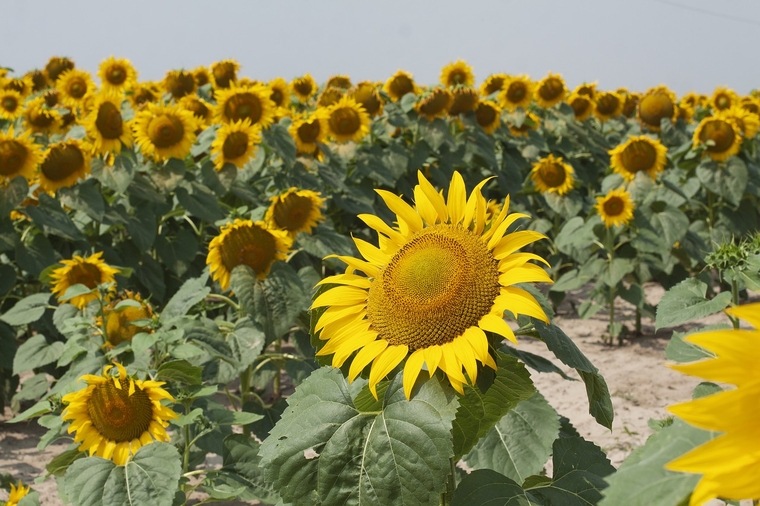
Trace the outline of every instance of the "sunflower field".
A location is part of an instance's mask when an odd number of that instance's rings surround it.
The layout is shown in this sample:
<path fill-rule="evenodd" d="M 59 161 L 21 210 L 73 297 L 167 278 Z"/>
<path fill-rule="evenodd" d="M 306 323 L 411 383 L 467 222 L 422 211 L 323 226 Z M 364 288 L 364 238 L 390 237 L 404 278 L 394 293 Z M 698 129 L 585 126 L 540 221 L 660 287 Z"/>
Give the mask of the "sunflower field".
<path fill-rule="evenodd" d="M 66 57 L 52 57 L 42 69 L 20 74 L 0 67 L 0 407 L 14 411 L 14 423 L 34 419 L 47 430 L 37 448 L 66 440 L 69 448 L 48 463 L 46 479 L 55 479 L 61 502 L 78 506 L 199 504 L 237 500 L 283 505 L 700 505 L 712 499 L 760 499 L 756 405 L 760 397 L 758 332 L 760 305 L 741 304 L 748 291 L 760 291 L 760 155 L 760 98 L 719 87 L 711 96 L 689 93 L 679 98 L 664 85 L 640 92 L 598 89 L 593 82 L 569 89 L 561 76 L 491 75 L 477 87 L 471 67 L 459 60 L 443 68 L 438 85 L 422 85 L 403 69 L 379 84 L 337 74 L 321 85 L 309 75 L 263 82 L 244 77 L 234 59 L 191 70 L 169 70 L 162 82 L 142 81 L 129 61 L 112 57 L 101 63 L 96 80 Z M 732 326 L 674 334 L 665 356 L 678 371 L 704 378 L 693 399 L 670 408 L 675 417 L 650 422 L 657 432 L 616 470 L 600 447 L 587 440 L 536 390 L 530 374 L 563 373 L 555 362 L 519 349 L 518 339 L 538 339 L 585 383 L 590 415 L 611 430 L 614 414 L 605 378 L 552 319 L 569 292 L 585 297 L 575 309 L 581 318 L 605 314 L 609 346 L 641 334 L 643 318 L 654 320 L 657 328 L 675 327 L 725 309 Z M 10 493 L 6 505 L 40 505 L 40 496 L 9 473 L 0 482 Z M 646 301 L 644 286 L 655 282 L 667 290 L 657 308 Z M 630 322 L 614 312 L 618 298 L 636 310 Z"/>

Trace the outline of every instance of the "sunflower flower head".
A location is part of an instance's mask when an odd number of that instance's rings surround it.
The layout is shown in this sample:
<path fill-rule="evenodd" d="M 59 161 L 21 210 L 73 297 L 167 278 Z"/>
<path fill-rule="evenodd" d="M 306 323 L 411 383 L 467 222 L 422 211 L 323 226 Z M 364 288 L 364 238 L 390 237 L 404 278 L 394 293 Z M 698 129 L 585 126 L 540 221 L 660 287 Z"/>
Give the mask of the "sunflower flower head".
<path fill-rule="evenodd" d="M 504 83 L 511 77 L 506 74 L 502 73 L 496 73 L 488 76 L 485 81 L 481 84 L 480 89 L 481 94 L 486 97 L 494 93 L 499 92 L 503 89 Z"/>
<path fill-rule="evenodd" d="M 277 108 L 289 108 L 291 100 L 291 92 L 287 82 L 282 77 L 278 77 L 268 82 L 268 86 L 271 91 L 270 98 Z"/>
<path fill-rule="evenodd" d="M 643 135 L 641 136 L 632 136 L 623 143 L 609 151 L 612 169 L 627 181 L 632 181 L 638 172 L 645 172 L 654 180 L 659 172 L 663 171 L 667 161 L 667 148 L 658 140 Z"/>
<path fill-rule="evenodd" d="M 527 75 L 511 76 L 504 84 L 502 91 L 498 94 L 498 99 L 503 108 L 511 111 L 520 108 L 527 109 L 528 105 L 532 102 L 534 94 L 535 84 Z"/>
<path fill-rule="evenodd" d="M 20 93 L 14 90 L 0 90 L 0 119 L 4 119 L 12 121 L 21 116 L 23 109 L 23 98 Z"/>
<path fill-rule="evenodd" d="M 398 70 L 395 74 L 388 79 L 383 86 L 383 90 L 390 96 L 391 100 L 396 101 L 400 100 L 402 97 L 408 93 L 412 93 L 416 94 L 420 92 L 414 81 L 412 74 L 403 70 Z"/>
<path fill-rule="evenodd" d="M 73 186 L 79 180 L 85 178 L 91 169 L 91 155 L 92 147 L 88 144 L 75 139 L 70 139 L 61 142 L 49 144 L 40 165 L 39 182 L 42 189 L 51 194 L 61 188 Z"/>
<path fill-rule="evenodd" d="M 173 397 L 163 388 L 164 382 L 134 379 L 129 376 L 123 366 L 119 363 L 105 367 L 102 375 L 85 375 L 79 378 L 88 385 L 84 389 L 64 395 L 62 402 L 67 405 L 62 414 L 62 419 L 70 421 L 68 433 L 76 432 L 74 441 L 79 444 L 78 450 L 113 461 L 117 465 L 125 465 L 140 448 L 155 441 L 169 442 L 170 438 L 165 429 L 169 424 L 168 420 L 177 418 L 177 413 L 162 404 L 164 400 L 174 402 Z M 115 369 L 116 375 L 110 374 Z"/>
<path fill-rule="evenodd" d="M 137 72 L 129 60 L 125 59 L 118 59 L 113 56 L 111 56 L 102 62 L 99 67 L 98 76 L 101 81 L 101 89 L 105 91 L 114 92 L 121 94 L 127 90 L 133 88 L 137 80 Z"/>
<path fill-rule="evenodd" d="M 583 121 L 589 118 L 593 112 L 593 100 L 587 95 L 573 92 L 568 99 L 568 103 L 573 110 L 576 121 Z"/>
<path fill-rule="evenodd" d="M 211 83 L 211 75 L 209 69 L 206 67 L 201 65 L 201 66 L 195 68 L 192 72 L 194 78 L 197 86 L 199 88 L 207 84 Z"/>
<path fill-rule="evenodd" d="M 20 136 L 15 136 L 12 126 L 6 134 L 0 129 L 0 182 L 8 182 L 18 176 L 22 176 L 29 181 L 33 180 L 37 167 L 43 161 L 43 155 L 42 148 L 34 142 L 29 131 L 25 131 Z"/>
<path fill-rule="evenodd" d="M 215 110 L 215 121 L 219 123 L 231 123 L 246 119 L 253 125 L 258 125 L 263 130 L 273 123 L 276 107 L 275 103 L 271 99 L 271 90 L 264 84 L 255 84 L 243 87 L 234 85 L 226 89 L 218 90 L 215 95 L 217 103 Z"/>
<path fill-rule="evenodd" d="M 436 118 L 445 116 L 453 99 L 451 91 L 443 87 L 437 86 L 423 93 L 415 104 L 415 109 L 419 115 L 431 121 Z"/>
<path fill-rule="evenodd" d="M 95 153 L 104 154 L 109 152 L 120 153 L 122 146 L 131 147 L 132 143 L 132 133 L 130 124 L 124 121 L 121 111 L 122 94 L 118 92 L 112 91 L 98 93 L 94 98 L 92 109 L 82 122 L 92 143 Z"/>
<path fill-rule="evenodd" d="M 22 97 L 26 97 L 32 93 L 33 85 L 31 78 L 26 76 L 21 77 L 16 77 L 4 80 L 0 80 L 1 85 L 0 87 L 4 90 L 17 91 Z"/>
<path fill-rule="evenodd" d="M 177 100 L 196 91 L 196 83 L 193 73 L 182 70 L 171 70 L 173 71 L 168 71 L 163 80 L 163 87 L 166 92 L 170 93 L 173 99 Z"/>
<path fill-rule="evenodd" d="M 745 110 L 756 115 L 760 116 L 760 100 L 754 97 L 750 96 L 746 96 L 741 99 L 740 103 L 740 107 Z"/>
<path fill-rule="evenodd" d="M 18 506 L 19 501 L 27 495 L 28 495 L 31 490 L 30 486 L 24 486 L 22 481 L 19 481 L 17 486 L 11 482 L 10 487 L 10 491 L 9 496 L 7 502 L 5 502 L 5 506 Z"/>
<path fill-rule="evenodd" d="M 109 283 L 115 284 L 115 274 L 119 273 L 118 269 L 110 266 L 102 260 L 102 252 L 98 252 L 85 258 L 76 254 L 71 260 L 61 260 L 62 266 L 51 272 L 52 293 L 56 295 L 59 301 L 70 287 L 80 283 L 93 291 L 92 292 L 71 298 L 68 302 L 82 310 L 90 301 L 100 298 L 99 292 L 95 288 L 102 284 Z M 114 290 L 113 285 L 110 290 Z"/>
<path fill-rule="evenodd" d="M 450 63 L 442 69 L 440 77 L 440 83 L 445 87 L 452 87 L 460 85 L 467 86 L 473 86 L 475 81 L 472 67 L 463 60 L 457 60 L 456 62 Z"/>
<path fill-rule="evenodd" d="M 196 139 L 196 131 L 199 125 L 193 114 L 177 104 L 167 105 L 158 105 L 150 103 L 136 114 L 132 123 L 135 142 L 145 156 L 163 160 L 171 158 L 184 159 L 190 152 L 192 146 Z"/>
<path fill-rule="evenodd" d="M 624 104 L 624 100 L 622 96 L 616 92 L 612 91 L 598 92 L 595 99 L 593 114 L 603 122 L 607 121 L 622 114 Z"/>
<path fill-rule="evenodd" d="M 327 122 L 328 114 L 327 109 L 322 108 L 318 108 L 311 114 L 299 117 L 294 120 L 288 130 L 295 142 L 299 154 L 313 154 L 318 148 L 318 144 L 324 142 L 327 137 L 329 128 Z"/>
<path fill-rule="evenodd" d="M 145 107 L 147 103 L 156 103 L 161 97 L 161 88 L 158 83 L 151 81 L 145 81 L 137 84 L 126 94 L 134 110 L 140 110 Z"/>
<path fill-rule="evenodd" d="M 383 101 L 376 84 L 370 81 L 362 81 L 348 91 L 347 95 L 355 100 L 358 104 L 362 106 L 371 118 L 373 118 L 383 113 Z"/>
<path fill-rule="evenodd" d="M 331 106 L 327 110 L 327 124 L 330 135 L 336 142 L 343 143 L 352 140 L 359 143 L 369 132 L 370 118 L 364 107 L 357 103 L 354 99 L 344 95 L 339 101 Z"/>
<path fill-rule="evenodd" d="M 140 323 L 153 318 L 153 312 L 151 307 L 147 302 L 143 301 L 139 293 L 134 293 L 130 291 L 126 291 L 124 296 L 110 302 L 104 309 L 104 314 L 107 343 L 107 347 L 114 347 L 123 342 L 131 342 L 136 334 L 146 331 Z M 124 301 L 131 301 L 125 305 Z"/>
<path fill-rule="evenodd" d="M 215 89 L 226 89 L 232 87 L 235 83 L 237 79 L 237 73 L 240 67 L 239 63 L 236 60 L 228 59 L 213 63 L 210 67 L 213 85 Z"/>
<path fill-rule="evenodd" d="M 74 61 L 66 57 L 51 57 L 48 61 L 45 67 L 45 71 L 51 81 L 56 82 L 62 73 L 74 69 L 75 65 Z"/>
<path fill-rule="evenodd" d="M 735 106 L 720 112 L 715 116 L 722 118 L 732 119 L 738 126 L 742 136 L 745 138 L 751 138 L 756 135 L 760 126 L 760 117 L 746 109 L 737 105 Z"/>
<path fill-rule="evenodd" d="M 237 168 L 242 168 L 253 156 L 262 140 L 260 128 L 252 125 L 248 119 L 230 123 L 224 124 L 217 130 L 216 138 L 212 144 L 211 149 L 211 156 L 214 158 L 216 170 L 221 170 L 226 163 L 234 164 Z"/>
<path fill-rule="evenodd" d="M 726 87 L 717 87 L 713 93 L 709 100 L 709 105 L 716 111 L 722 111 L 727 110 L 735 106 L 739 103 L 739 97 L 736 92 Z"/>
<path fill-rule="evenodd" d="M 86 94 L 95 92 L 95 85 L 89 73 L 81 70 L 73 69 L 61 74 L 56 82 L 56 88 L 59 92 L 60 100 L 62 104 L 72 109 L 84 106 Z"/>
<path fill-rule="evenodd" d="M 63 121 L 60 113 L 55 109 L 50 108 L 46 102 L 45 97 L 41 96 L 30 99 L 26 102 L 24 106 L 23 114 L 25 126 L 34 133 L 43 133 L 49 135 L 61 132 L 63 125 Z"/>
<path fill-rule="evenodd" d="M 742 142 L 741 129 L 734 118 L 722 115 L 722 117 L 715 116 L 703 118 L 694 132 L 693 137 L 693 143 L 695 147 L 701 145 L 705 145 L 705 153 L 712 159 L 716 161 L 724 161 L 736 154 L 740 151 Z"/>
<path fill-rule="evenodd" d="M 325 201 L 318 192 L 291 187 L 288 191 L 270 198 L 270 205 L 265 216 L 265 220 L 271 228 L 285 230 L 294 239 L 301 232 L 311 233 L 312 229 L 324 218 L 321 211 Z"/>
<path fill-rule="evenodd" d="M 574 187 L 574 171 L 571 165 L 563 161 L 561 157 L 555 157 L 551 154 L 546 157 L 533 164 L 533 168 L 531 172 L 531 177 L 537 190 L 543 193 L 556 193 L 559 195 L 565 195 Z"/>
<path fill-rule="evenodd" d="M 596 91 L 597 81 L 592 83 L 584 83 L 576 87 L 573 92 L 575 94 L 585 96 L 589 98 L 592 102 L 596 97 L 597 89 Z"/>
<path fill-rule="evenodd" d="M 480 99 L 478 91 L 472 87 L 461 86 L 451 89 L 452 99 L 448 112 L 449 116 L 455 116 L 472 112 L 476 110 Z"/>
<path fill-rule="evenodd" d="M 295 96 L 302 102 L 306 102 L 316 93 L 317 89 L 316 83 L 310 74 L 305 74 L 305 75 L 294 79 L 291 81 L 290 86 Z"/>
<path fill-rule="evenodd" d="M 633 92 L 628 92 L 623 95 L 623 107 L 622 114 L 626 117 L 632 117 L 636 113 L 641 96 L 639 93 Z"/>
<path fill-rule="evenodd" d="M 500 126 L 502 109 L 496 102 L 488 100 L 483 100 L 479 102 L 475 112 L 476 120 L 486 133 L 493 134 L 496 129 Z"/>
<path fill-rule="evenodd" d="M 564 80 L 560 74 L 550 73 L 537 83 L 535 91 L 535 99 L 538 105 L 543 108 L 550 108 L 564 100 L 568 93 L 567 87 Z"/>
<path fill-rule="evenodd" d="M 188 95 L 179 99 L 178 103 L 181 107 L 191 112 L 198 123 L 198 128 L 201 130 L 206 128 L 211 125 L 213 117 L 212 105 L 195 95 Z"/>
<path fill-rule="evenodd" d="M 629 193 L 623 188 L 612 190 L 603 196 L 597 197 L 595 207 L 604 224 L 608 228 L 615 226 L 623 226 L 630 222 L 633 218 L 633 211 L 635 206 Z"/>
<path fill-rule="evenodd" d="M 652 131 L 659 132 L 661 128 L 661 120 L 667 118 L 674 122 L 677 117 L 676 97 L 666 86 L 658 86 L 648 90 L 641 98 L 638 105 L 638 116 L 641 123 Z"/>
<path fill-rule="evenodd" d="M 546 315 L 532 295 L 513 285 L 523 282 L 551 282 L 544 269 L 529 260 L 544 260 L 532 253 L 517 253 L 518 249 L 545 236 L 534 231 L 506 232 L 515 221 L 528 215 L 508 212 L 508 198 L 496 216 L 486 219 L 486 201 L 480 192 L 487 180 L 478 184 L 468 198 L 463 179 L 457 171 L 453 175 L 446 198 L 419 172 L 419 183 L 414 189 L 414 207 L 395 194 L 384 190 L 375 190 L 396 216 L 396 227 L 390 226 L 377 216 L 366 214 L 358 217 L 378 233 L 378 246 L 355 237 L 354 242 L 364 259 L 345 256 L 337 257 L 348 265 L 345 273 L 327 277 L 319 283 L 331 286 L 316 297 L 311 308 L 324 308 L 316 323 L 322 345 L 317 352 L 320 356 L 332 355 L 332 366 L 340 367 L 351 358 L 348 380 L 352 381 L 369 365 L 369 390 L 377 398 L 377 384 L 403 362 L 403 386 L 406 397 L 411 399 L 413 387 L 424 365 L 430 375 L 441 369 L 454 389 L 463 394 L 464 383 L 475 384 L 479 364 L 496 369 L 486 332 L 492 332 L 515 342 L 514 333 L 504 319 L 504 312 L 527 315 L 546 321 Z"/>
<path fill-rule="evenodd" d="M 320 94 L 317 100 L 317 107 L 327 108 L 339 102 L 341 98 L 345 95 L 345 91 L 340 88 L 334 87 L 326 87 Z"/>
<path fill-rule="evenodd" d="M 346 91 L 352 87 L 352 83 L 350 77 L 347 75 L 332 75 L 327 81 L 324 88 L 336 88 L 341 90 Z"/>

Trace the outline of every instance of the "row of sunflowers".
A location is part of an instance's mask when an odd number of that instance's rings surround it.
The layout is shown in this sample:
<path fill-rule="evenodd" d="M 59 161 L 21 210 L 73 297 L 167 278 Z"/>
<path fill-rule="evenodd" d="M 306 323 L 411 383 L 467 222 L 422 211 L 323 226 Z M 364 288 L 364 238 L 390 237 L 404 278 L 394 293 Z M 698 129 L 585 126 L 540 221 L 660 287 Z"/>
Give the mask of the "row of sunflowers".
<path fill-rule="evenodd" d="M 760 161 L 757 152 L 760 100 L 718 87 L 711 96 L 690 93 L 679 99 L 663 85 L 643 92 L 597 90 L 594 83 L 569 89 L 558 73 L 534 82 L 529 76 L 495 74 L 476 87 L 472 69 L 460 60 L 443 68 L 439 85 L 421 86 L 404 70 L 379 83 L 334 76 L 320 86 L 310 76 L 261 82 L 240 76 L 239 64 L 229 59 L 190 71 L 169 71 L 162 82 L 140 81 L 129 61 L 110 57 L 98 68 L 99 86 L 69 58 L 53 57 L 43 68 L 18 77 L 0 69 L 0 403 L 20 413 L 14 421 L 36 418 L 48 431 L 38 448 L 66 439 L 72 445 L 47 466 L 66 504 L 111 504 L 129 495 L 131 503 L 181 504 L 198 491 L 215 500 L 240 499 L 285 504 L 465 504 L 497 484 L 504 496 L 547 505 L 582 495 L 589 504 L 630 490 L 604 482 L 615 470 L 598 447 L 587 441 L 536 392 L 526 368 L 558 373 L 556 365 L 516 348 L 516 336 L 538 337 L 586 382 L 591 415 L 610 428 L 614 414 L 605 380 L 551 319 L 568 292 L 590 286 L 577 310 L 584 319 L 608 309 L 608 343 L 643 332 L 643 316 L 666 328 L 740 302 L 747 289 L 759 290 Z M 728 491 L 706 477 L 692 504 L 714 497 L 744 498 L 759 494 L 751 488 Z M 644 284 L 655 281 L 670 289 L 662 313 L 646 301 Z M 617 297 L 635 307 L 635 323 L 619 322 L 614 311 Z M 521 418 L 529 423 L 501 442 L 502 454 L 492 455 L 494 433 L 503 434 Z M 15 503 L 30 490 L 7 479 Z M 209 468 L 208 454 L 222 455 L 222 468 Z M 599 464 L 584 477 L 572 473 L 594 462 Z M 553 454 L 554 476 L 540 475 Z M 453 465 L 460 461 L 477 472 L 467 475 Z M 698 485 L 692 480 L 674 505 Z M 667 480 L 684 475 L 660 469 Z"/>

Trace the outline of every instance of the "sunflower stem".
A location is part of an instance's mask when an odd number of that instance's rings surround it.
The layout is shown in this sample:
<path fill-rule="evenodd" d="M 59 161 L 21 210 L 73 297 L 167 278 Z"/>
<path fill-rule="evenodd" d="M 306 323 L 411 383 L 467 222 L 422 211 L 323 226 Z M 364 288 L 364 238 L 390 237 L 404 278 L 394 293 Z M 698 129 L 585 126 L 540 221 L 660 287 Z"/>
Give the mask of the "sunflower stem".
<path fill-rule="evenodd" d="M 183 428 L 184 447 L 183 456 L 183 474 L 188 472 L 189 468 L 190 454 L 190 450 L 192 445 L 191 440 L 191 433 L 190 424 L 186 424 Z M 186 415 L 191 411 L 192 399 L 183 401 L 184 411 Z"/>
<path fill-rule="evenodd" d="M 641 309 L 637 307 L 636 309 L 635 316 L 635 326 L 636 336 L 640 336 L 642 332 L 642 318 Z"/>
<path fill-rule="evenodd" d="M 280 398 L 281 392 L 281 369 L 278 361 L 273 361 L 277 367 L 277 371 L 273 381 L 273 397 L 275 400 Z M 274 345 L 276 354 L 281 354 L 281 350 L 282 342 L 280 337 L 275 341 Z"/>
<path fill-rule="evenodd" d="M 206 301 L 219 301 L 225 303 L 238 312 L 240 309 L 240 305 L 235 302 L 231 299 L 223 295 L 219 294 L 210 294 L 206 296 Z"/>
<path fill-rule="evenodd" d="M 739 306 L 739 296 L 738 283 L 735 277 L 732 277 L 731 283 L 732 297 L 732 301 L 734 306 Z M 731 318 L 733 325 L 734 329 L 738 330 L 740 326 L 738 318 Z"/>
<path fill-rule="evenodd" d="M 612 346 L 614 339 L 614 334 L 615 312 L 614 302 L 616 294 L 616 286 L 610 286 L 609 289 L 609 345 Z M 613 235 L 611 227 L 607 227 L 607 234 L 606 247 L 608 254 L 609 268 L 611 273 L 614 260 L 615 252 Z"/>

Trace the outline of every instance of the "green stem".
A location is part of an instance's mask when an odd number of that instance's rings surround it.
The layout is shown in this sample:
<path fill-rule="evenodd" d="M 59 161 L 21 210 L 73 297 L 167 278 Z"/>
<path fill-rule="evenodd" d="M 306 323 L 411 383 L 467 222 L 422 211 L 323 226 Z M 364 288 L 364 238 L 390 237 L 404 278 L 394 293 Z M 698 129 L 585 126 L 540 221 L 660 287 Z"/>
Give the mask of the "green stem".
<path fill-rule="evenodd" d="M 191 433 L 190 424 L 186 424 L 183 428 L 183 435 L 185 444 L 183 454 L 183 474 L 188 472 L 189 469 L 190 451 L 192 445 L 191 442 Z M 184 413 L 186 414 L 190 412 L 192 404 L 192 399 L 183 402 L 184 408 Z"/>
<path fill-rule="evenodd" d="M 738 283 L 735 277 L 732 277 L 731 283 L 732 297 L 732 301 L 734 306 L 739 306 L 739 296 Z M 731 318 L 733 325 L 734 329 L 739 329 L 739 320 L 735 318 Z"/>
<path fill-rule="evenodd" d="M 206 296 L 206 300 L 212 300 L 219 301 L 223 302 L 227 304 L 235 310 L 238 311 L 240 310 L 240 305 L 235 302 L 231 299 L 227 297 L 220 294 L 210 294 Z"/>
<path fill-rule="evenodd" d="M 277 370 L 276 375 L 273 382 L 273 396 L 275 400 L 280 398 L 281 392 L 281 370 L 279 365 L 279 361 L 273 361 L 277 366 Z M 275 353 L 280 354 L 282 345 L 281 338 L 278 338 L 275 342 Z"/>
<path fill-rule="evenodd" d="M 612 346 L 614 338 L 613 331 L 615 320 L 615 311 L 614 302 L 616 294 L 616 287 L 610 286 L 609 291 L 609 345 Z M 614 261 L 615 252 L 614 241 L 611 228 L 607 228 L 607 234 L 606 247 L 608 251 L 609 269 L 611 272 Z"/>
<path fill-rule="evenodd" d="M 636 335 L 639 336 L 642 334 L 642 317 L 640 308 L 636 308 L 635 319 L 636 317 L 635 324 Z"/>
<path fill-rule="evenodd" d="M 249 364 L 246 368 L 241 374 L 240 379 L 241 386 L 240 405 L 240 410 L 242 411 L 246 400 L 249 395 L 251 378 L 253 369 L 252 368 L 252 364 Z M 250 430 L 247 425 L 242 428 L 246 436 L 250 436 Z"/>

